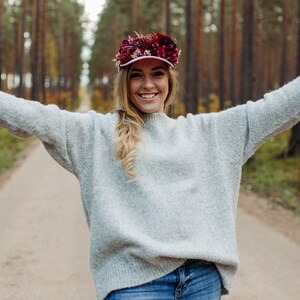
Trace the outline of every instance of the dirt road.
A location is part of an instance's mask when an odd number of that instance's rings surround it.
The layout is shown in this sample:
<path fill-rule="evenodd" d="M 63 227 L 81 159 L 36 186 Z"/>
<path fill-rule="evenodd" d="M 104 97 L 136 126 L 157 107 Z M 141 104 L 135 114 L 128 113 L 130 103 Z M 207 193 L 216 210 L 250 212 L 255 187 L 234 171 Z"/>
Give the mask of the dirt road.
<path fill-rule="evenodd" d="M 31 153 L 22 164 L 0 188 L 0 300 L 96 300 L 95 293 L 88 267 L 88 232 L 79 196 L 79 188 L 75 178 L 56 164 L 40 144 L 32 149 Z M 270 300 L 296 300 L 300 299 L 300 245 L 292 241 L 274 229 L 264 224 L 256 218 L 240 210 L 237 219 L 239 253 L 241 264 L 234 286 L 232 295 L 224 298 L 224 300 Z"/>
<path fill-rule="evenodd" d="M 237 220 L 238 254 L 239 252 L 240 266 L 234 286 L 230 297 L 224 297 L 224 300 L 300 300 L 300 245 L 292 241 L 277 231 L 261 222 L 259 219 L 246 213 L 242 210 L 239 210 Z"/>
<path fill-rule="evenodd" d="M 75 177 L 59 166 L 46 152 L 40 143 L 39 145 L 33 148 L 31 154 L 4 184 L 0 190 L 0 300 L 79 300 L 96 299 L 95 293 L 88 265 L 88 232 L 79 195 L 79 187 Z"/>

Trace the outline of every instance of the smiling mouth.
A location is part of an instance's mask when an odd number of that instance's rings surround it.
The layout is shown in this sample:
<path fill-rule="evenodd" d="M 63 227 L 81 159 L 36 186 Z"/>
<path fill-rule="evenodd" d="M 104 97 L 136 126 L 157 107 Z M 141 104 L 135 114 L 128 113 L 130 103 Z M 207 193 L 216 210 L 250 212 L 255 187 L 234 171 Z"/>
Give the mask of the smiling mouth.
<path fill-rule="evenodd" d="M 146 100 L 151 100 L 155 98 L 158 94 L 159 93 L 151 93 L 151 94 L 149 93 L 147 94 L 138 94 L 140 97 Z"/>

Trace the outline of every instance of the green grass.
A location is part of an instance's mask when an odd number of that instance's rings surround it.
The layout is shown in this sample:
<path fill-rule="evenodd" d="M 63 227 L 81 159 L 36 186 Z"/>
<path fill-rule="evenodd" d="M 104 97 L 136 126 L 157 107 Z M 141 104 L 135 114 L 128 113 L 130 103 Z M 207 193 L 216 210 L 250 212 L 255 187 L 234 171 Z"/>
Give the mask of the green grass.
<path fill-rule="evenodd" d="M 294 211 L 295 213 L 300 215 L 300 158 L 291 158 L 279 159 L 278 155 L 286 149 L 290 133 L 291 132 L 287 131 L 270 140 L 266 143 L 256 152 L 254 160 L 248 163 L 244 166 L 242 180 L 242 191 L 252 191 L 270 199 L 270 200 L 275 206 L 279 204 Z"/>
<path fill-rule="evenodd" d="M 13 137 L 10 133 L 3 129 L 0 129 L 0 176 L 6 171 L 13 166 L 13 165 L 18 158 L 19 158 L 20 154 L 24 148 L 24 140 L 17 138 Z"/>

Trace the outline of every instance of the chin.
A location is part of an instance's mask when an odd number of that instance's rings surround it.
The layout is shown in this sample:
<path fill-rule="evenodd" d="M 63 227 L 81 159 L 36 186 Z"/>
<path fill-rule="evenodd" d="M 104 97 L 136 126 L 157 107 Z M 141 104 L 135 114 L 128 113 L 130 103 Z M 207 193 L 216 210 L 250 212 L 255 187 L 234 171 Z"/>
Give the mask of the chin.
<path fill-rule="evenodd" d="M 161 113 L 161 111 L 159 110 L 142 110 L 142 112 L 146 114 L 157 113 Z"/>

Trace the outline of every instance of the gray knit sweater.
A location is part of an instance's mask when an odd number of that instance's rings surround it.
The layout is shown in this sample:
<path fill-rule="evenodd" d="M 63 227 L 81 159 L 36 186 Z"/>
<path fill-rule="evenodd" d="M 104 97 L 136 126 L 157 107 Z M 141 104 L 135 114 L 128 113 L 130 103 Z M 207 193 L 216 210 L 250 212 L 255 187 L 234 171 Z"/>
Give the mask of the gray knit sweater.
<path fill-rule="evenodd" d="M 103 299 L 113 290 L 142 284 L 169 273 L 179 266 L 187 259 L 202 259 L 215 262 L 222 278 L 223 294 L 228 293 L 238 266 L 235 230 L 235 218 L 242 166 L 261 144 L 272 135 L 290 127 L 300 120 L 300 76 L 298 78 L 276 91 L 268 93 L 260 100 L 242 105 L 217 113 L 193 115 L 172 119 L 161 113 L 152 114 L 147 117 L 142 134 L 146 146 L 139 145 L 135 168 L 138 177 L 135 182 L 128 182 L 123 170 L 116 160 L 114 149 L 110 147 L 114 134 L 114 125 L 118 116 L 114 114 L 100 114 L 93 111 L 83 114 L 59 110 L 57 106 L 49 105 L 45 106 L 37 102 L 23 100 L 1 92 L 0 97 L 0 124 L 16 135 L 23 137 L 34 135 L 41 139 L 45 147 L 55 160 L 77 177 L 80 183 L 82 200 L 88 225 L 90 230 L 90 265 L 97 292 L 98 299 Z"/>

